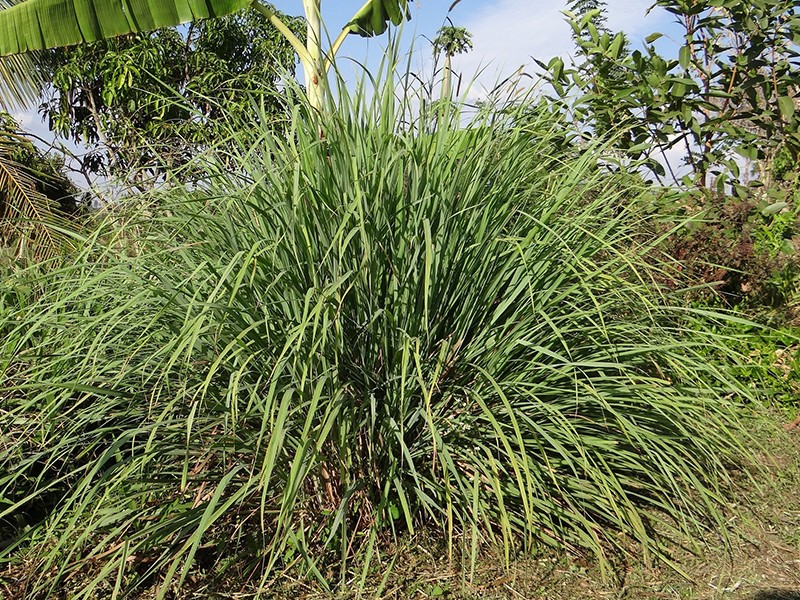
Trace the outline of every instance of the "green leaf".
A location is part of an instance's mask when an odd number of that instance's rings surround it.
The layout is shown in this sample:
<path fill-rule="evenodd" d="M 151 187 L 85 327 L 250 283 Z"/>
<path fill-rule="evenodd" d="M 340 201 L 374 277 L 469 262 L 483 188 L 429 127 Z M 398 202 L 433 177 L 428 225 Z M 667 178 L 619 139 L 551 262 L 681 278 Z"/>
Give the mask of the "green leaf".
<path fill-rule="evenodd" d="M 624 46 L 625 39 L 624 35 L 620 33 L 615 36 L 610 48 L 610 53 L 614 59 L 618 59 L 621 53 Z"/>
<path fill-rule="evenodd" d="M 638 144 L 636 144 L 627 149 L 627 152 L 631 154 L 638 154 L 650 148 L 652 144 L 649 140 Z"/>
<path fill-rule="evenodd" d="M 548 66 L 552 73 L 555 80 L 560 80 L 563 74 L 564 68 L 564 63 L 562 59 L 555 57 L 550 62 Z"/>
<path fill-rule="evenodd" d="M 352 20 L 344 29 L 364 37 L 370 37 L 383 34 L 390 23 L 398 25 L 405 19 L 410 19 L 410 13 L 407 0 L 369 0 L 356 14 Z"/>
<path fill-rule="evenodd" d="M 758 148 L 753 146 L 740 146 L 735 148 L 735 151 L 742 156 L 749 159 L 754 160 L 758 159 Z"/>
<path fill-rule="evenodd" d="M 786 96 L 782 96 L 778 98 L 778 103 L 780 111 L 784 118 L 788 120 L 792 118 L 794 114 L 795 110 L 795 104 L 793 98 Z"/>
<path fill-rule="evenodd" d="M 0 12 L 0 55 L 9 55 L 100 40 L 126 34 L 173 26 L 201 19 L 222 16 L 249 6 L 252 0 L 128 0 L 124 2 L 105 0 L 26 0 Z"/>
<path fill-rule="evenodd" d="M 663 37 L 663 33 L 656 32 L 649 35 L 645 38 L 645 42 L 649 44 L 651 44 L 656 41 L 662 37 Z"/>
<path fill-rule="evenodd" d="M 690 46 L 686 45 L 680 48 L 679 53 L 679 63 L 683 69 L 687 69 L 691 61 L 691 50 Z"/>
<path fill-rule="evenodd" d="M 5 57 L 0 58 L 0 109 L 9 111 L 22 110 L 34 106 L 45 84 L 40 66 L 41 57 L 32 54 L 28 55 Z"/>
<path fill-rule="evenodd" d="M 778 213 L 790 205 L 784 201 L 780 201 L 772 204 L 764 208 L 761 212 L 763 216 L 769 216 L 774 215 Z"/>

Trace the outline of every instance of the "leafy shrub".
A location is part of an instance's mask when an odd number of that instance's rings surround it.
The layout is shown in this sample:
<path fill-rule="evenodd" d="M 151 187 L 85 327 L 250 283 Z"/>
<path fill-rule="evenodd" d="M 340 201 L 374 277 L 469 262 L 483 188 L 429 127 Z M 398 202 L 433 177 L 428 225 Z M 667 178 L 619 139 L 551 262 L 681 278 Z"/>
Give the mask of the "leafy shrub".
<path fill-rule="evenodd" d="M 292 136 L 244 140 L 236 173 L 208 164 L 208 180 L 198 189 L 165 191 L 162 215 L 146 228 L 134 257 L 97 242 L 72 266 L 50 274 L 33 306 L 3 308 L 0 330 L 8 331 L 0 361 L 0 560 L 23 564 L 26 597 L 46 596 L 70 580 L 82 582 L 76 596 L 127 591 L 162 581 L 161 597 L 196 569 L 213 578 L 232 572 L 257 585 L 296 565 L 328 586 L 327 564 L 345 565 L 356 554 L 368 565 L 383 535 L 432 528 L 474 554 L 483 540 L 503 545 L 508 555 L 544 544 L 595 553 L 606 567 L 607 552 L 628 547 L 626 536 L 659 553 L 653 510 L 665 526 L 693 533 L 703 526 L 724 527 L 719 506 L 729 469 L 747 456 L 730 398 L 750 393 L 703 357 L 714 336 L 694 327 L 695 316 L 665 296 L 644 260 L 652 248 L 636 241 L 644 216 L 628 179 L 598 170 L 591 153 L 566 161 L 550 140 L 562 134 L 551 116 L 514 118 L 488 110 L 462 130 L 440 115 L 429 120 L 396 99 L 391 77 L 380 91 L 339 92 L 340 106 L 318 121 L 297 108 Z"/>
<path fill-rule="evenodd" d="M 687 193 L 681 196 L 681 205 L 675 212 L 690 221 L 669 238 L 665 251 L 678 262 L 681 274 L 675 284 L 679 286 L 696 285 L 706 286 L 698 295 L 709 301 L 718 300 L 728 307 L 744 302 L 751 310 L 783 306 L 792 301 L 796 294 L 798 278 L 800 274 L 800 225 L 797 200 L 784 193 L 779 199 L 759 195 L 755 192 L 744 198 L 720 196 L 709 199 L 703 194 Z"/>

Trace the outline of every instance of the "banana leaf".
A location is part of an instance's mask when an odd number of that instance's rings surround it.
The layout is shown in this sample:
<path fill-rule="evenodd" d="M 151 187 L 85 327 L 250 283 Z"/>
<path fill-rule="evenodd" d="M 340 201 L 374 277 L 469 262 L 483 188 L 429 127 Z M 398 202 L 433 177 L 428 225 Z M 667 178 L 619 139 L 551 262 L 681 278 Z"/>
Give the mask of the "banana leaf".
<path fill-rule="evenodd" d="M 173 26 L 200 19 L 226 15 L 250 5 L 253 0 L 26 0 L 0 11 L 0 56 L 94 41 L 125 34 Z"/>
<path fill-rule="evenodd" d="M 387 29 L 389 22 L 398 26 L 403 20 L 411 18 L 408 0 L 370 0 L 356 14 L 353 19 L 345 28 L 351 32 L 366 37 L 381 35 Z"/>

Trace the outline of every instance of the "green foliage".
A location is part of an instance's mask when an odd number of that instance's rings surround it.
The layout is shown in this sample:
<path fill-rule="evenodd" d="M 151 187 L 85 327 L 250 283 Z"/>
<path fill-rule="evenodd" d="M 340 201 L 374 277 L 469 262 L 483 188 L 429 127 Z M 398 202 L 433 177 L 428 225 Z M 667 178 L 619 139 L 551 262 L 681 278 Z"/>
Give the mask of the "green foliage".
<path fill-rule="evenodd" d="M 567 5 L 568 11 L 580 19 L 589 16 L 587 23 L 587 30 L 589 23 L 600 33 L 605 33 L 609 31 L 606 26 L 607 18 L 607 3 L 602 0 L 571 0 Z M 584 32 L 573 31 L 574 40 Z"/>
<path fill-rule="evenodd" d="M 441 27 L 433 41 L 434 55 L 443 54 L 448 57 L 452 57 L 467 52 L 473 48 L 471 33 L 465 27 L 458 27 L 452 25 Z"/>
<path fill-rule="evenodd" d="M 627 134 L 617 138 L 619 147 L 632 158 L 645 158 L 657 174 L 664 174 L 656 159 L 674 147 L 686 148 L 685 158 L 692 171 L 691 181 L 705 187 L 715 182 L 721 191 L 727 181 L 740 175 L 734 152 L 752 159 L 768 157 L 771 149 L 781 146 L 796 157 L 800 148 L 800 111 L 796 111 L 800 65 L 797 41 L 800 37 L 800 20 L 794 0 L 705 0 L 698 2 L 659 0 L 656 4 L 674 14 L 685 35 L 677 57 L 664 59 L 651 44 L 661 36 L 658 32 L 648 36 L 645 51 L 625 52 L 624 34 L 600 33 L 591 23 L 594 13 L 569 19 L 584 63 L 567 70 L 558 58 L 545 65 L 557 96 L 567 103 L 581 125 L 599 135 L 622 128 Z M 610 107 L 616 107 L 617 117 L 610 119 Z M 602 69 L 597 64 L 614 67 Z"/>
<path fill-rule="evenodd" d="M 322 50 L 323 30 L 321 22 L 321 0 L 304 0 L 303 5 L 308 26 L 305 45 L 271 6 L 254 0 L 131 0 L 123 4 L 112 0 L 18 0 L 2 0 L 0 15 L 0 56 L 74 45 L 170 27 L 209 18 L 225 16 L 249 7 L 257 11 L 272 24 L 296 51 L 304 70 L 309 100 L 315 109 L 321 108 L 324 96 L 327 92 L 326 75 L 341 44 L 350 33 L 369 37 L 382 34 L 390 23 L 397 25 L 410 16 L 409 0 L 368 0 L 345 26 L 326 53 Z"/>
<path fill-rule="evenodd" d="M 785 413 L 787 418 L 793 419 L 800 411 L 800 328 L 795 324 L 787 323 L 785 316 L 767 323 L 762 313 L 762 323 L 756 323 L 747 318 L 744 312 L 738 310 L 732 314 L 739 316 L 740 320 L 732 319 L 724 323 L 716 323 L 710 321 L 704 325 L 719 335 L 719 348 L 709 348 L 709 357 L 713 360 L 718 358 L 732 348 L 746 356 L 746 360 L 736 366 L 734 372 L 739 379 L 758 392 L 762 399 L 771 406 Z"/>
<path fill-rule="evenodd" d="M 633 137 L 625 138 L 622 133 L 629 124 L 629 114 L 620 108 L 617 97 L 624 92 L 627 86 L 624 70 L 619 66 L 629 54 L 627 37 L 622 33 L 613 34 L 605 26 L 606 8 L 603 2 L 577 0 L 571 4 L 571 10 L 576 11 L 574 17 L 569 17 L 574 40 L 586 59 L 576 69 L 575 74 L 582 83 L 583 89 L 586 93 L 579 102 L 584 102 L 593 120 L 591 127 L 595 135 L 613 138 L 626 147 L 634 144 Z M 563 72 L 563 63 L 560 68 Z"/>
<path fill-rule="evenodd" d="M 626 550 L 632 537 L 650 552 L 661 553 L 650 520 L 654 510 L 664 526 L 694 532 L 706 525 L 726 527 L 720 509 L 729 467 L 747 459 L 731 398 L 749 397 L 750 391 L 706 359 L 705 350 L 717 340 L 653 284 L 655 273 L 642 259 L 652 248 L 636 240 L 643 219 L 631 180 L 596 168 L 602 147 L 576 161 L 556 148 L 563 126 L 546 113 L 487 110 L 463 130 L 437 117 L 420 116 L 412 93 L 399 94 L 391 76 L 380 90 L 339 88 L 337 103 L 317 119 L 301 104 L 286 138 L 242 126 L 238 169 L 211 162 L 203 188 L 168 190 L 159 200 L 168 210 L 137 225 L 135 252 L 124 243 L 128 232 L 111 227 L 86 243 L 84 257 L 38 281 L 36 294 L 9 293 L 0 313 L 0 403 L 0 561 L 14 561 L 28 598 L 45 597 L 74 584 L 76 597 L 109 596 L 155 585 L 163 598 L 197 571 L 259 589 L 276 573 L 298 568 L 327 587 L 358 551 L 366 572 L 384 534 L 430 528 L 475 556 L 484 539 L 502 545 L 507 555 L 542 544 L 596 553 L 605 568 L 607 552 Z"/>
<path fill-rule="evenodd" d="M 23 257 L 44 257 L 59 252 L 67 242 L 66 233 L 75 227 L 68 217 L 75 217 L 79 209 L 77 189 L 63 173 L 63 164 L 53 157 L 42 153 L 18 129 L 17 124 L 10 115 L 0 112 L 0 264 Z"/>
<path fill-rule="evenodd" d="M 726 306 L 739 306 L 755 312 L 789 306 L 797 298 L 797 286 L 800 273 L 800 223 L 797 199 L 779 192 L 763 193 L 757 188 L 745 198 L 710 195 L 704 192 L 681 194 L 677 202 L 661 207 L 661 212 L 672 214 L 663 227 L 672 233 L 667 237 L 663 250 L 678 262 L 680 270 L 671 284 L 681 287 L 698 286 L 693 297 L 712 303 L 722 302 Z M 675 220 L 681 225 L 675 229 Z"/>
<path fill-rule="evenodd" d="M 792 152 L 785 146 L 779 146 L 776 150 L 773 158 L 770 164 L 771 174 L 775 182 L 792 185 L 796 189 L 800 189 L 800 171 L 796 158 L 792 156 Z"/>
<path fill-rule="evenodd" d="M 28 55 L 19 55 L 10 57 L 0 57 L 0 110 L 11 110 L 28 108 L 38 98 L 44 86 L 44 82 L 39 69 L 39 57 Z"/>
<path fill-rule="evenodd" d="M 451 97 L 452 77 L 452 58 L 457 55 L 465 53 L 471 50 L 473 46 L 471 40 L 472 34 L 465 28 L 451 25 L 440 27 L 433 41 L 433 49 L 435 57 L 444 54 L 445 60 L 443 72 L 442 91 L 442 98 L 449 100 Z"/>
<path fill-rule="evenodd" d="M 41 56 L 36 53 L 8 57 L 0 57 L 0 111 L 23 110 L 30 107 L 38 98 L 45 84 L 39 69 Z M 0 10 L 18 3 L 18 0 L 0 0 Z"/>
<path fill-rule="evenodd" d="M 139 180 L 155 177 L 183 164 L 226 134 L 228 120 L 244 121 L 255 117 L 254 106 L 260 106 L 261 114 L 279 129 L 286 123 L 285 103 L 277 91 L 281 77 L 294 71 L 296 56 L 290 44 L 262 15 L 251 9 L 218 19 L 199 21 L 181 30 L 167 29 L 51 51 L 47 78 L 52 81 L 51 92 L 42 109 L 53 131 L 93 148 L 82 164 L 87 173 L 127 175 L 133 172 Z M 285 19 L 298 36 L 304 27 L 302 19 Z"/>
<path fill-rule="evenodd" d="M 409 0 L 368 0 L 356 14 L 348 25 L 349 31 L 365 37 L 371 37 L 383 34 L 390 22 L 395 25 L 400 25 L 404 19 L 410 19 Z"/>

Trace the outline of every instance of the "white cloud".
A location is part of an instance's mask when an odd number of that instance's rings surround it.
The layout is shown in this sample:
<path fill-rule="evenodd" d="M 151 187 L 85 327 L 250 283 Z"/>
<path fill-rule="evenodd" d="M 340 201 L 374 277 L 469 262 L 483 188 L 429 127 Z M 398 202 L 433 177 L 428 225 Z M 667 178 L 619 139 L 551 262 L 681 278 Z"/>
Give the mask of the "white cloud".
<path fill-rule="evenodd" d="M 651 33 L 661 25 L 670 22 L 671 16 L 662 9 L 654 9 L 648 16 L 647 11 L 653 4 L 652 0 L 609 0 L 608 5 L 608 27 L 613 31 L 623 31 L 635 40 Z"/>
<path fill-rule="evenodd" d="M 471 11 L 462 19 L 453 19 L 457 25 L 466 27 L 473 35 L 474 51 L 455 57 L 453 63 L 454 68 L 467 82 L 477 75 L 477 80 L 470 95 L 480 95 L 521 68 L 530 72 L 534 57 L 545 62 L 555 56 L 568 57 L 574 50 L 569 27 L 561 13 L 567 2 L 549 2 L 545 0 L 501 0 Z M 653 0 L 608 0 L 608 27 L 614 31 L 624 31 L 630 38 L 634 46 L 638 46 L 644 36 L 661 28 L 669 27 L 669 15 L 661 10 L 654 10 L 650 15 L 645 16 Z"/>
<path fill-rule="evenodd" d="M 12 118 L 18 123 L 20 127 L 24 129 L 28 129 L 35 123 L 39 121 L 36 117 L 35 111 L 31 110 L 24 112 L 16 112 L 11 114 Z"/>

